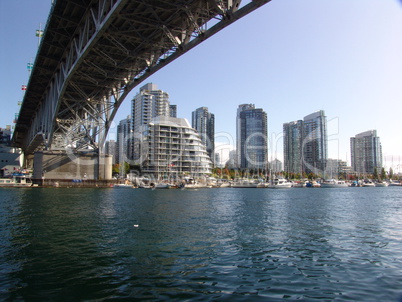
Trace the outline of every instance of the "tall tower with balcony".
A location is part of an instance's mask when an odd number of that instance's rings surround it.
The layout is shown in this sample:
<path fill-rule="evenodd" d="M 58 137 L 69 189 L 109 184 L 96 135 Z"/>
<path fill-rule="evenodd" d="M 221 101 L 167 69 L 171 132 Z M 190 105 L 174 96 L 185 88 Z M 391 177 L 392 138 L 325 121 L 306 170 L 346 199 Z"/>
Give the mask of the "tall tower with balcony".
<path fill-rule="evenodd" d="M 356 135 L 350 139 L 351 147 L 351 160 L 352 168 L 355 172 L 364 174 L 367 173 L 373 174 L 375 169 L 377 169 L 378 174 L 382 167 L 382 147 L 376 130 L 369 130 Z"/>
<path fill-rule="evenodd" d="M 170 105 L 169 96 L 167 92 L 160 90 L 156 84 L 148 83 L 141 87 L 139 93 L 132 99 L 132 132 L 133 160 L 139 162 L 141 155 L 141 142 L 147 133 L 148 124 L 156 117 L 160 116 L 164 116 L 168 117 L 177 114 L 177 107 L 174 105 Z"/>
<path fill-rule="evenodd" d="M 238 107 L 237 114 L 237 143 L 238 166 L 243 169 L 266 169 L 268 164 L 268 139 L 267 114 L 261 109 L 256 109 L 254 104 L 243 104 Z"/>
<path fill-rule="evenodd" d="M 214 161 L 215 140 L 214 135 L 215 137 L 215 118 L 214 114 L 210 113 L 207 107 L 201 107 L 192 112 L 192 127 L 200 134 L 202 141 L 206 147 L 209 157 Z"/>

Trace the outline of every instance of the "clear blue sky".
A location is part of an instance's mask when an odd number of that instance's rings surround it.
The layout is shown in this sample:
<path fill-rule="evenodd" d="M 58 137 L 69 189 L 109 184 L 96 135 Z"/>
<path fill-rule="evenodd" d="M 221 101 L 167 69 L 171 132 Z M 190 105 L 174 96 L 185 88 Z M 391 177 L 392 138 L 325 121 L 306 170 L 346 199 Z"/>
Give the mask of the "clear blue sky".
<path fill-rule="evenodd" d="M 376 129 L 381 140 L 386 168 L 390 166 L 393 157 L 394 169 L 399 164 L 402 153 L 402 4 L 396 0 L 346 0 L 334 1 L 312 0 L 274 0 L 220 32 L 148 79 L 170 94 L 171 104 L 178 104 L 178 117 L 191 118 L 191 111 L 205 105 L 216 117 L 216 132 L 233 138 L 231 143 L 235 144 L 235 118 L 238 105 L 244 103 L 253 103 L 267 112 L 271 155 L 282 160 L 282 123 L 300 119 L 316 110 L 325 110 L 329 124 L 329 156 L 350 161 L 350 137 L 367 130 Z M 28 81 L 27 63 L 35 58 L 38 42 L 34 34 L 40 23 L 45 24 L 52 0 L 0 0 L 1 46 L 0 98 L 2 106 L 0 114 L 0 128 L 12 123 L 14 115 L 19 109 L 17 103 L 24 97 L 20 87 Z M 115 120 L 116 124 L 130 113 L 130 99 L 138 91 L 139 87 L 132 91 L 121 107 Z"/>

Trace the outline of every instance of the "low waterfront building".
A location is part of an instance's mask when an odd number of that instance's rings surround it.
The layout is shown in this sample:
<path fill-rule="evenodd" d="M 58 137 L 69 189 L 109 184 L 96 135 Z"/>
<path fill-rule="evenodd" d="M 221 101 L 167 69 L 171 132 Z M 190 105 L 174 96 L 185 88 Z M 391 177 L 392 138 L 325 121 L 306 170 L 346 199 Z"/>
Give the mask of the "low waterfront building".
<path fill-rule="evenodd" d="M 12 126 L 8 125 L 4 128 L 0 128 L 0 147 L 3 146 L 9 146 L 11 141 L 11 127 Z"/>
<path fill-rule="evenodd" d="M 229 152 L 229 158 L 225 165 L 226 167 L 230 169 L 234 169 L 238 167 L 237 162 L 237 154 L 236 150 L 232 150 L 230 151 Z"/>
<path fill-rule="evenodd" d="M 283 171 L 282 166 L 282 162 L 280 160 L 276 159 L 272 160 L 269 164 L 270 168 L 271 169 L 273 173 L 278 173 L 282 171 Z"/>
<path fill-rule="evenodd" d="M 146 133 L 142 145 L 142 159 L 141 170 L 142 174 L 150 174 L 154 177 L 159 178 L 173 177 L 180 178 L 187 176 L 195 178 L 202 178 L 212 173 L 212 162 L 200 137 L 196 130 L 192 128 L 186 119 L 163 116 L 159 116 L 148 124 Z"/>
<path fill-rule="evenodd" d="M 22 169 L 24 158 L 23 154 L 21 151 L 14 148 L 8 148 L 8 151 L 3 148 L 1 149 L 4 150 L 0 152 L 0 177 L 2 177 L 13 174 L 13 173 L 18 172 Z"/>
<path fill-rule="evenodd" d="M 0 178 L 5 176 L 13 174 L 11 173 L 19 172 L 22 168 L 24 160 L 24 156 L 20 149 L 10 147 L 11 137 L 12 134 L 10 125 L 8 125 L 4 128 L 0 128 Z"/>
<path fill-rule="evenodd" d="M 221 160 L 221 156 L 220 153 L 216 152 L 215 151 L 214 158 L 215 156 L 214 161 L 214 167 L 218 168 L 222 168 Z"/>
<path fill-rule="evenodd" d="M 350 174 L 351 172 L 351 167 L 347 166 L 347 162 L 339 159 L 332 159 L 328 158 L 327 161 L 326 165 L 326 169 L 324 177 L 327 178 L 337 178 L 345 176 L 345 174 Z"/>

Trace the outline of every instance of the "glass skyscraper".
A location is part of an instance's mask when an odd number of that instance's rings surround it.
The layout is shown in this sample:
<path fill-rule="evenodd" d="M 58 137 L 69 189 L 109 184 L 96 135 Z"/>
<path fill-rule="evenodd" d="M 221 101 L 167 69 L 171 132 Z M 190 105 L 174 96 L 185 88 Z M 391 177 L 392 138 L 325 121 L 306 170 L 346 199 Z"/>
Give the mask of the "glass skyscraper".
<path fill-rule="evenodd" d="M 192 112 L 192 128 L 198 131 L 198 132 L 201 137 L 203 143 L 206 147 L 209 156 L 214 162 L 214 157 L 215 143 L 214 139 L 215 135 L 215 119 L 214 114 L 208 112 L 208 107 L 201 107 Z"/>
<path fill-rule="evenodd" d="M 237 143 L 238 164 L 240 168 L 263 169 L 267 169 L 268 159 L 268 141 L 267 114 L 261 109 L 256 109 L 254 104 L 243 104 L 238 106 L 237 115 Z"/>
<path fill-rule="evenodd" d="M 370 130 L 365 132 L 358 134 L 350 139 L 351 147 L 351 160 L 352 168 L 355 172 L 360 173 L 374 173 L 375 168 L 379 174 L 382 167 L 382 147 L 376 130 Z"/>
<path fill-rule="evenodd" d="M 117 150 L 116 159 L 117 163 L 128 162 L 130 161 L 132 157 L 131 134 L 131 117 L 129 116 L 125 119 L 120 121 L 118 126 L 117 127 Z"/>
<path fill-rule="evenodd" d="M 300 175 L 304 172 L 303 165 L 303 155 L 302 151 L 303 141 L 303 120 L 299 120 L 283 124 L 284 142 L 284 171 L 294 173 L 300 173 Z"/>
<path fill-rule="evenodd" d="M 327 125 L 325 113 L 322 109 L 307 116 L 302 120 L 300 120 L 283 124 L 284 136 L 284 164 L 286 172 L 297 173 L 307 173 L 322 174 L 324 177 L 326 166 L 326 162 L 328 158 L 327 143 Z"/>
<path fill-rule="evenodd" d="M 307 174 L 311 172 L 315 174 L 320 174 L 324 175 L 326 167 L 326 163 L 328 158 L 327 143 L 327 123 L 325 113 L 323 110 L 321 110 L 304 117 L 303 121 L 304 125 L 303 130 L 303 162 L 305 171 Z"/>

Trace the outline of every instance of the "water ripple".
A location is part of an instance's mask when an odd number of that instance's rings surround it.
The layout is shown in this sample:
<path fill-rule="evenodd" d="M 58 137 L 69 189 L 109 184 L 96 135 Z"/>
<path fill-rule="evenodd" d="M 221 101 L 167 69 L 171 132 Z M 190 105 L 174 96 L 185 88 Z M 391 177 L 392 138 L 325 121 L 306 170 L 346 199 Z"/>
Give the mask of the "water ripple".
<path fill-rule="evenodd" d="M 397 301 L 401 290 L 402 250 L 401 236 L 402 190 L 390 188 L 365 191 L 358 188 L 335 190 L 253 190 L 231 189 L 185 191 L 175 190 L 51 189 L 36 188 L 31 190 L 1 190 L 0 221 L 0 299 L 8 301 L 55 301 L 163 300 L 204 301 L 277 301 L 290 300 L 315 301 Z"/>

